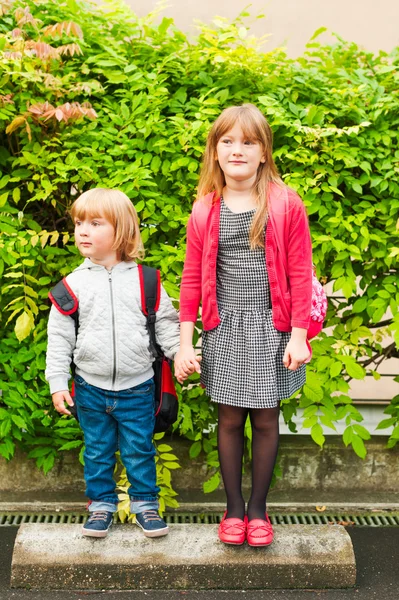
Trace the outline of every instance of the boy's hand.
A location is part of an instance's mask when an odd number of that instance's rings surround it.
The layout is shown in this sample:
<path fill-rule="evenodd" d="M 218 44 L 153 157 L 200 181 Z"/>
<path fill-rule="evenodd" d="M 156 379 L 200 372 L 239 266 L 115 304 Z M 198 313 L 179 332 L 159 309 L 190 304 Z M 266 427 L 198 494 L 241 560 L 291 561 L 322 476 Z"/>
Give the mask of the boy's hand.
<path fill-rule="evenodd" d="M 65 402 L 70 406 L 74 405 L 73 401 L 68 390 L 60 391 L 52 394 L 52 400 L 55 408 L 58 413 L 67 415 L 71 415 L 71 412 L 65 407 Z"/>
<path fill-rule="evenodd" d="M 194 349 L 192 345 L 188 346 L 181 346 L 175 357 L 175 375 L 177 380 L 181 383 L 190 375 L 194 372 L 200 373 L 201 371 L 200 366 L 201 356 L 197 356 Z"/>

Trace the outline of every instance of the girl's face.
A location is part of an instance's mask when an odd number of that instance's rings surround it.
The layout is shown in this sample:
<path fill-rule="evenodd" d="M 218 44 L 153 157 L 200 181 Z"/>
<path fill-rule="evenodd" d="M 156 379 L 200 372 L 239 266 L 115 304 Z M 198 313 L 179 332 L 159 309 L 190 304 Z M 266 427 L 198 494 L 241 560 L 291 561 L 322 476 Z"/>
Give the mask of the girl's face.
<path fill-rule="evenodd" d="M 265 162 L 265 156 L 262 148 L 259 142 L 255 139 L 251 139 L 245 136 L 240 125 L 236 124 L 233 128 L 226 132 L 219 140 L 216 147 L 217 159 L 226 179 L 226 185 L 229 179 L 242 182 L 247 180 L 252 184 L 256 176 L 259 165 Z"/>
<path fill-rule="evenodd" d="M 95 263 L 106 266 L 114 264 L 117 260 L 117 254 L 113 246 L 115 239 L 115 233 L 113 225 L 103 217 L 91 217 L 87 216 L 83 220 L 75 219 L 75 242 L 79 250 L 83 257 L 89 258 Z"/>

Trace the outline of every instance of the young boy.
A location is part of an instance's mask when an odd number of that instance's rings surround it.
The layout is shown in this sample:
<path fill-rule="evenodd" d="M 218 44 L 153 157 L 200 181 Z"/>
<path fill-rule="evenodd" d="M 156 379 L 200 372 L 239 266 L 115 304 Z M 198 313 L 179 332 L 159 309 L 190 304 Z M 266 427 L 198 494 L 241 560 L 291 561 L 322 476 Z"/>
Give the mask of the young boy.
<path fill-rule="evenodd" d="M 113 475 L 116 460 L 115 453 L 119 450 L 130 484 L 129 492 L 132 513 L 136 514 L 136 522 L 149 538 L 168 534 L 168 527 L 158 512 L 158 487 L 156 483 L 155 451 L 152 439 L 154 424 L 154 388 L 152 362 L 154 358 L 149 351 L 149 337 L 146 327 L 146 319 L 141 310 L 141 296 L 137 260 L 143 253 L 137 214 L 129 198 L 119 190 L 95 188 L 84 193 L 73 204 L 71 213 L 75 226 L 75 242 L 85 261 L 65 279 L 69 290 L 79 303 L 79 327 L 76 335 L 73 319 L 52 306 L 49 319 L 46 374 L 55 408 L 61 414 L 71 414 L 67 407 L 76 406 L 85 441 L 84 470 L 90 515 L 82 530 L 85 536 L 106 537 L 118 502 Z M 161 287 L 160 305 L 157 312 L 156 331 L 157 340 L 168 358 L 173 359 L 179 347 L 179 327 L 177 314 L 165 290 Z M 72 358 L 75 365 L 75 397 L 73 401 L 68 390 L 69 371 Z"/>

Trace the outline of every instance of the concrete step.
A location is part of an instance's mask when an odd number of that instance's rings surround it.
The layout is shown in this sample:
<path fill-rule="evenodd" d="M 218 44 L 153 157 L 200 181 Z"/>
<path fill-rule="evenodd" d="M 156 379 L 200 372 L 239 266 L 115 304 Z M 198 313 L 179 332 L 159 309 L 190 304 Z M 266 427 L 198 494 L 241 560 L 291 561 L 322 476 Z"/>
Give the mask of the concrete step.
<path fill-rule="evenodd" d="M 128 524 L 113 526 L 107 538 L 97 539 L 82 537 L 80 525 L 25 524 L 20 527 L 15 544 L 12 562 L 11 586 L 15 588 L 88 590 L 117 589 L 175 589 L 179 590 L 198 589 L 234 589 L 345 588 L 354 586 L 356 577 L 355 557 L 350 537 L 342 526 L 320 526 L 298 525 L 275 526 L 275 540 L 268 548 L 251 548 L 246 544 L 242 546 L 226 546 L 217 539 L 217 525 L 172 525 L 168 537 L 147 539 L 138 527 Z"/>

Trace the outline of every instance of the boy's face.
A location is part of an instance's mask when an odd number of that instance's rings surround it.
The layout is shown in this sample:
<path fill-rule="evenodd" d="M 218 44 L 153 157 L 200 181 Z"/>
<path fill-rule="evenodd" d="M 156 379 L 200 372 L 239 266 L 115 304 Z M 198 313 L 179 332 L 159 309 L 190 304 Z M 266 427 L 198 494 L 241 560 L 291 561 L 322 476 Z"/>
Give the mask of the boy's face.
<path fill-rule="evenodd" d="M 95 263 L 106 266 L 114 264 L 117 260 L 117 254 L 113 246 L 115 239 L 115 233 L 114 228 L 111 223 L 102 217 L 91 217 L 87 216 L 83 220 L 75 219 L 75 242 L 80 252 L 85 258 L 89 258 Z"/>

